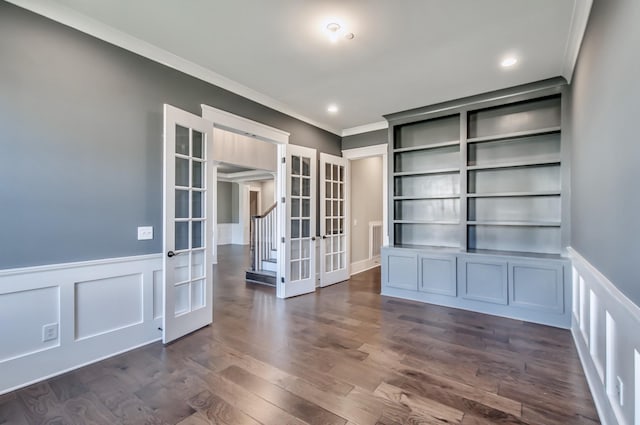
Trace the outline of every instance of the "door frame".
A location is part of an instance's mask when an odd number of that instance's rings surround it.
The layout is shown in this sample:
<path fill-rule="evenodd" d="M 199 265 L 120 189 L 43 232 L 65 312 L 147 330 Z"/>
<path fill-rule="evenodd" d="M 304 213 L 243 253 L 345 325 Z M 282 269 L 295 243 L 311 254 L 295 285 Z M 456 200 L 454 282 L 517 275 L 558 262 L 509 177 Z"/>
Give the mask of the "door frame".
<path fill-rule="evenodd" d="M 389 183 L 388 178 L 388 151 L 389 147 L 388 142 L 374 145 L 358 148 L 342 150 L 342 157 L 351 161 L 380 156 L 382 159 L 382 206 L 383 212 L 382 216 L 383 234 L 383 246 L 389 246 L 388 215 L 389 208 L 388 197 L 388 187 Z M 352 222 L 350 222 L 348 226 L 352 227 Z M 349 269 L 353 272 L 353 268 Z M 349 204 L 351 201 L 349 198 Z"/>
<path fill-rule="evenodd" d="M 201 104 L 202 113 L 202 117 L 212 123 L 213 127 L 245 135 L 263 141 L 277 145 L 277 161 L 285 155 L 285 146 L 289 144 L 290 133 L 243 117 L 231 113 L 205 104 Z M 280 200 L 284 195 L 281 190 L 285 176 L 282 172 L 281 163 L 277 163 L 277 171 L 274 176 L 274 191 L 277 195 L 277 200 Z M 278 238 L 284 237 L 284 229 L 281 225 L 284 221 L 284 208 L 278 208 L 278 223 L 277 230 Z M 282 273 L 283 267 L 279 265 L 277 277 L 277 285 L 280 286 L 283 277 Z M 217 240 L 217 216 L 216 214 L 214 224 L 214 247 Z M 217 211 L 217 198 L 214 198 L 214 203 L 213 210 Z M 217 255 L 214 259 L 214 264 L 217 263 Z M 284 250 L 278 250 L 279 253 Z"/>

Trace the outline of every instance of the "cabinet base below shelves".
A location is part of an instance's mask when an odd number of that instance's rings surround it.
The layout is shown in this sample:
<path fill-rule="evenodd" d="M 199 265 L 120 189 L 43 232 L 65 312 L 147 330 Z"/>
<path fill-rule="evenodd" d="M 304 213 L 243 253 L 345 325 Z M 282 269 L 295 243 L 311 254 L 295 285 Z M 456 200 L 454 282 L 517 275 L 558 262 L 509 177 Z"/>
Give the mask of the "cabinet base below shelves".
<path fill-rule="evenodd" d="M 467 300 L 444 295 L 432 294 L 398 288 L 386 287 L 382 287 L 381 295 L 390 297 L 410 300 L 424 303 L 470 311 L 506 318 L 534 323 L 549 326 L 565 329 L 571 329 L 571 319 L 568 314 L 552 317 L 549 315 L 544 315 L 523 309 L 518 309 L 516 312 L 512 306 L 506 306 L 490 305 L 482 302 Z"/>
<path fill-rule="evenodd" d="M 381 277 L 381 294 L 449 307 L 456 308 L 568 329 L 571 325 L 571 268 L 567 258 L 537 258 L 510 255 L 493 255 L 486 252 L 477 253 L 445 251 L 441 249 L 412 249 L 393 247 L 383 247 L 381 255 L 382 262 Z"/>

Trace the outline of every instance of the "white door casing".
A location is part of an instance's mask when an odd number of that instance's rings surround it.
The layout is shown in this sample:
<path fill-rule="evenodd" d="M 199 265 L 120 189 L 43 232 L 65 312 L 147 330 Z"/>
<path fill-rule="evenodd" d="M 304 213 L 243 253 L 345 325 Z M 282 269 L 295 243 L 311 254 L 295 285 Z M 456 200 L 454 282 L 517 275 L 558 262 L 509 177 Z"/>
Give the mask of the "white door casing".
<path fill-rule="evenodd" d="M 321 237 L 320 250 L 320 286 L 322 287 L 347 280 L 350 274 L 350 206 L 350 173 L 349 160 L 336 156 L 320 153 L 320 233 Z"/>
<path fill-rule="evenodd" d="M 316 200 L 317 194 L 316 183 L 317 177 L 316 170 L 317 162 L 315 149 L 292 145 L 281 145 L 279 151 L 284 159 L 281 163 L 281 175 L 279 193 L 284 195 L 284 203 L 281 198 L 278 207 L 285 211 L 281 218 L 280 224 L 284 231 L 284 239 L 280 245 L 285 248 L 279 251 L 279 270 L 277 284 L 277 297 L 286 298 L 315 291 L 316 273 L 316 249 L 315 245 L 316 237 Z"/>
<path fill-rule="evenodd" d="M 164 165 L 163 188 L 164 193 L 163 212 L 163 292 L 164 300 L 163 323 L 163 340 L 165 344 L 211 323 L 213 316 L 212 305 L 213 301 L 212 290 L 213 232 L 214 223 L 213 208 L 213 167 L 209 157 L 213 144 L 213 124 L 200 117 L 165 104 L 164 109 Z"/>

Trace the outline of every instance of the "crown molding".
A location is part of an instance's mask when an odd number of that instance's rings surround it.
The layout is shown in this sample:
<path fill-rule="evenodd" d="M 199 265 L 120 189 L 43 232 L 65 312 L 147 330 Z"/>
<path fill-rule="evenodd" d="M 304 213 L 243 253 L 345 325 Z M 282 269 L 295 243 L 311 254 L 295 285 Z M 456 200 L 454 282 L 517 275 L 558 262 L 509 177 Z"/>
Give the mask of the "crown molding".
<path fill-rule="evenodd" d="M 562 75 L 570 85 L 572 78 L 589 17 L 593 0 L 574 0 L 574 7 L 563 60 L 562 71 Z"/>
<path fill-rule="evenodd" d="M 388 127 L 388 123 L 385 119 L 385 121 L 381 121 L 367 124 L 359 126 L 349 128 L 342 130 L 341 136 L 344 137 L 375 131 L 389 128 Z"/>
<path fill-rule="evenodd" d="M 337 135 L 341 136 L 341 131 L 327 124 L 319 122 L 297 113 L 287 105 L 268 96 L 241 84 L 231 79 L 216 73 L 211 70 L 149 43 L 64 6 L 45 0 L 6 0 L 10 3 L 87 34 L 101 40 L 139 55 L 156 62 L 224 89 L 299 120 Z"/>

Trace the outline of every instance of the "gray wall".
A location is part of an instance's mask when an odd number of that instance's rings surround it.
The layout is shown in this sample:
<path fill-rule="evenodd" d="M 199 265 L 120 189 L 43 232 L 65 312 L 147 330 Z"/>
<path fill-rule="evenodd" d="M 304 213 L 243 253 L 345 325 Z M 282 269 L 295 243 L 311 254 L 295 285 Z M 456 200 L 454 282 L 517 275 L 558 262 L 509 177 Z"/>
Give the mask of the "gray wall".
<path fill-rule="evenodd" d="M 640 177 L 640 140 L 637 126 L 640 97 L 640 57 L 638 53 L 640 44 L 640 3 L 636 0 L 595 0 L 572 84 L 571 103 L 572 163 L 572 246 L 607 277 L 634 302 L 640 305 L 640 284 L 637 261 L 640 257 L 640 191 L 637 187 Z"/>
<path fill-rule="evenodd" d="M 162 104 L 167 103 L 200 115 L 200 104 L 204 103 L 289 132 L 291 143 L 316 148 L 323 152 L 339 155 L 341 139 L 337 136 L 214 86 L 161 65 L 4 2 L 0 2 L 0 198 L 0 269 L 161 252 L 162 245 Z M 136 241 L 136 226 L 153 225 L 155 233 L 153 241 Z"/>
<path fill-rule="evenodd" d="M 383 129 L 365 133 L 349 136 L 342 138 L 342 150 L 351 149 L 375 145 L 388 143 L 388 129 Z"/>
<path fill-rule="evenodd" d="M 217 219 L 218 223 L 239 223 L 239 185 L 236 183 L 221 181 L 217 181 Z"/>
<path fill-rule="evenodd" d="M 382 186 L 382 157 L 374 157 L 351 161 L 351 219 L 352 223 L 351 232 L 351 263 L 367 259 L 369 254 L 369 221 L 382 221 L 383 215 Z"/>

